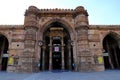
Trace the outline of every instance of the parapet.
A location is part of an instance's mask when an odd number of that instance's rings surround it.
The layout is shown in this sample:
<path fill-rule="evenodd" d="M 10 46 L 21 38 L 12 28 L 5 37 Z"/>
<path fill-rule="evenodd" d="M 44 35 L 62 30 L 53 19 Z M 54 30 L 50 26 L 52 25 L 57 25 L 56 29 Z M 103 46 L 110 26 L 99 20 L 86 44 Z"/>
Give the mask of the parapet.
<path fill-rule="evenodd" d="M 25 14 L 32 13 L 37 14 L 35 15 L 39 15 L 40 13 L 40 15 L 47 14 L 70 14 L 74 16 L 78 15 L 79 14 L 83 14 L 87 16 L 88 16 L 87 10 L 85 10 L 83 6 L 79 6 L 74 9 L 62 9 L 58 8 L 50 9 L 38 9 L 38 8 L 34 6 L 31 6 L 27 9 L 29 10 L 26 10 Z"/>

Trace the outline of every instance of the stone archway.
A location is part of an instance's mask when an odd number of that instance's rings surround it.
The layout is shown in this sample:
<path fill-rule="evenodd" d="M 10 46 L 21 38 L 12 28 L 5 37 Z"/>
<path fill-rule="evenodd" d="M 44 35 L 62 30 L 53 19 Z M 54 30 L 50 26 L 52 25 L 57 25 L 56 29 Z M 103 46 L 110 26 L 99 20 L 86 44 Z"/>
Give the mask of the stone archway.
<path fill-rule="evenodd" d="M 119 47 L 120 43 L 119 45 L 120 41 L 120 36 L 117 34 L 112 32 L 107 35 L 106 36 L 103 40 L 103 51 L 104 61 L 105 69 L 120 69 L 120 57 L 119 59 L 120 55 L 120 45 Z"/>
<path fill-rule="evenodd" d="M 8 55 L 8 48 L 9 44 L 8 40 L 4 35 L 0 34 L 0 70 L 2 71 L 6 71 L 7 69 Z"/>
<path fill-rule="evenodd" d="M 67 29 L 68 33 L 69 32 L 71 39 L 72 40 L 74 40 L 75 36 L 74 38 L 74 31 L 72 27 L 73 26 L 69 24 L 69 23 L 62 19 L 56 18 L 55 19 L 51 19 L 45 23 L 44 24 L 40 29 L 41 34 L 40 32 L 41 36 L 41 38 L 40 38 L 41 40 L 44 34 L 43 34 L 51 25 L 50 24 L 54 23 L 52 22 L 57 22 L 62 23 L 65 29 Z"/>
<path fill-rule="evenodd" d="M 64 26 L 66 26 L 61 23 L 56 21 L 48 25 L 50 27 L 46 27 L 48 28 L 43 32 L 43 45 L 41 47 L 41 58 L 40 63 L 42 63 L 41 70 L 72 70 L 73 56 L 73 52 L 71 43 L 72 43 L 69 32 L 68 31 Z"/>

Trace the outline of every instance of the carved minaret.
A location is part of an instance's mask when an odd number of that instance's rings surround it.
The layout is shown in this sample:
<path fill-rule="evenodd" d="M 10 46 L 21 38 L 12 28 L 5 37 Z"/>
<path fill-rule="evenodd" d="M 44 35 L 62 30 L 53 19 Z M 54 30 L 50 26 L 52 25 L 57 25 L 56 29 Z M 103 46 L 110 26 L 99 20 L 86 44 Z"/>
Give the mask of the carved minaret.
<path fill-rule="evenodd" d="M 84 7 L 80 6 L 76 8 L 75 11 L 75 27 L 77 38 L 77 51 L 78 61 L 78 65 L 77 63 L 78 70 L 83 71 L 87 71 L 91 70 L 91 65 L 90 67 L 91 61 L 90 63 L 91 57 L 91 56 L 89 52 L 89 48 L 88 37 L 88 27 L 89 29 L 88 24 L 89 26 L 88 21 L 88 14 L 86 10 L 85 11 Z"/>
<path fill-rule="evenodd" d="M 23 64 L 21 69 L 23 69 L 20 71 L 27 72 L 34 72 L 39 71 L 37 65 L 39 62 L 39 60 L 37 60 L 36 55 L 36 50 L 35 50 L 37 43 L 36 45 L 36 41 L 37 37 L 36 39 L 37 34 L 36 36 L 38 27 L 37 24 L 37 16 L 36 16 L 38 9 L 36 7 L 32 6 L 31 5 L 28 9 L 27 11 L 26 9 L 25 16 L 25 20 L 24 24 L 25 30 L 25 40 L 24 44 L 25 48 L 23 54 L 25 56 L 21 56 L 21 63 Z"/>

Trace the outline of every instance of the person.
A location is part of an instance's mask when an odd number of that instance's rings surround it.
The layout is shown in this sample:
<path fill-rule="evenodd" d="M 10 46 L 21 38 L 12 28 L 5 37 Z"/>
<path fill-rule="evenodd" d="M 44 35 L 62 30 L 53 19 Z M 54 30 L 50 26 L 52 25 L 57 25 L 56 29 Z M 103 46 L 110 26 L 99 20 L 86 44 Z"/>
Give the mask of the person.
<path fill-rule="evenodd" d="M 40 71 L 40 68 L 41 64 L 39 62 L 38 67 Z"/>
<path fill-rule="evenodd" d="M 73 72 L 75 69 L 75 63 L 72 64 L 73 68 Z"/>

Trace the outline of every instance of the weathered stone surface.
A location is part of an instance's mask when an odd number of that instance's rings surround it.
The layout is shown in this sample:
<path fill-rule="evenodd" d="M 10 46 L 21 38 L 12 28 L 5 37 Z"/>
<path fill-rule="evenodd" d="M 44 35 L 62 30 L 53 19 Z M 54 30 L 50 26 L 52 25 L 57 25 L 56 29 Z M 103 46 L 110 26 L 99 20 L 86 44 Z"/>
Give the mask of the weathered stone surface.
<path fill-rule="evenodd" d="M 91 48 L 95 48 L 93 49 L 97 48 L 101 48 L 100 42 L 89 42 L 89 47 Z"/>
<path fill-rule="evenodd" d="M 24 42 L 12 42 L 11 45 L 11 49 L 24 49 Z"/>
<path fill-rule="evenodd" d="M 89 41 L 93 42 L 92 41 L 96 42 L 100 41 L 99 35 L 97 34 L 98 35 L 95 34 L 93 35 L 88 35 L 88 36 Z"/>
<path fill-rule="evenodd" d="M 95 65 L 95 71 L 104 71 L 105 69 L 103 65 Z"/>
<path fill-rule="evenodd" d="M 11 55 L 17 56 L 15 55 L 20 56 L 22 55 L 20 54 L 23 54 L 24 49 L 10 49 L 9 52 L 10 53 L 9 56 L 13 56 Z"/>

